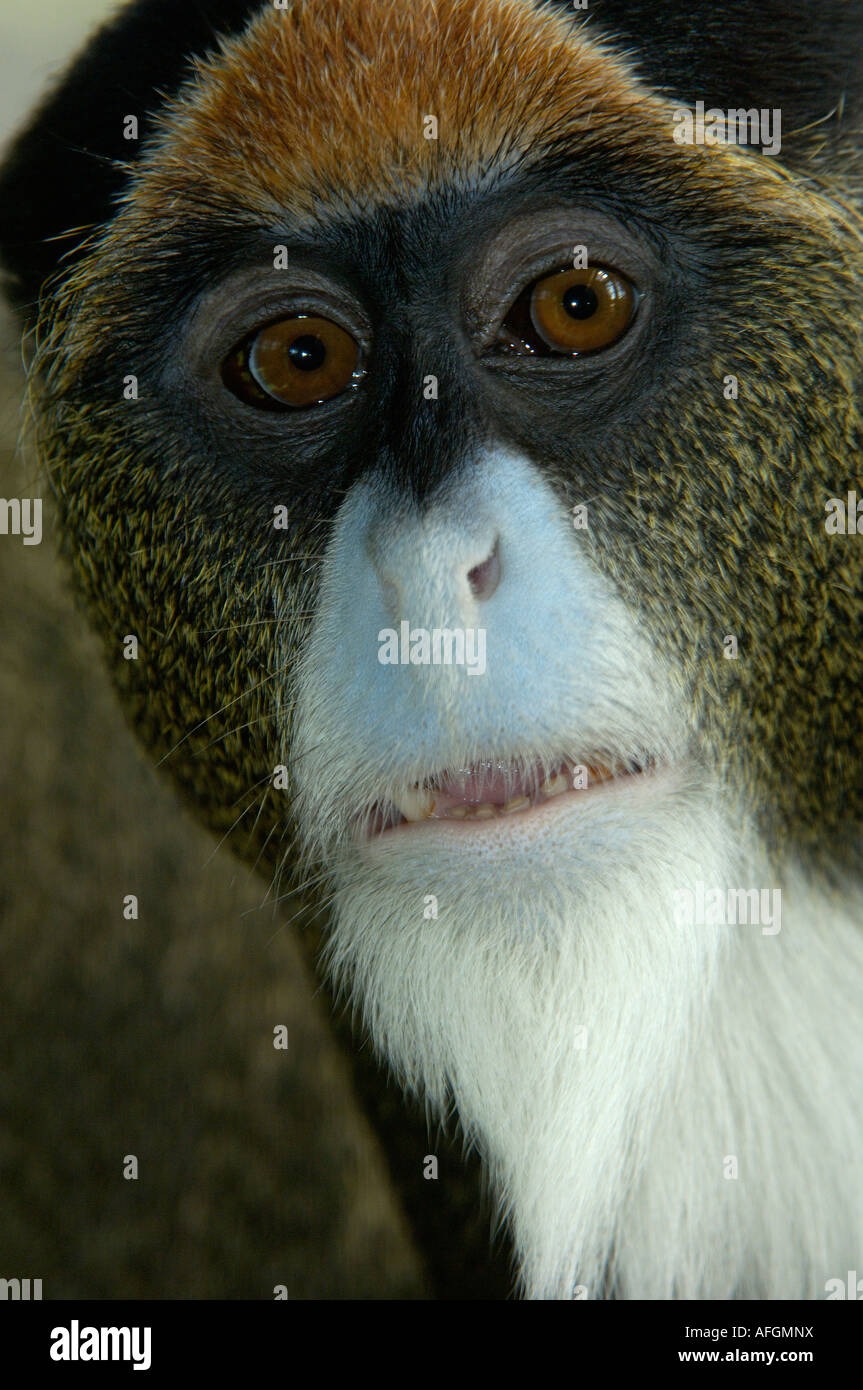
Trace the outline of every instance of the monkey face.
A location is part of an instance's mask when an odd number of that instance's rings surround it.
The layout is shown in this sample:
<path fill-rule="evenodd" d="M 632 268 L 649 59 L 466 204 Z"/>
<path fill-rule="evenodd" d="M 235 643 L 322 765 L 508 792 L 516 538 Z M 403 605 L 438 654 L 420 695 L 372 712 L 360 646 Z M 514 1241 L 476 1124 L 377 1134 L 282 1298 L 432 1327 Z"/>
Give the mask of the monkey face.
<path fill-rule="evenodd" d="M 453 2 L 389 17 L 349 1 L 329 18 L 302 4 L 286 15 L 266 8 L 168 104 L 114 214 L 46 304 L 37 357 L 36 407 L 44 454 L 59 496 L 65 547 L 106 642 L 137 727 L 210 820 L 253 853 L 284 860 L 285 832 L 299 805 L 311 850 L 345 844 L 358 824 L 390 826 L 431 806 L 483 811 L 486 835 L 521 834 L 528 818 L 497 811 L 526 797 L 531 815 L 548 799 L 542 785 L 568 786 L 554 813 L 592 815 L 577 768 L 607 801 L 693 781 L 752 813 L 770 846 L 817 854 L 859 810 L 859 566 L 855 552 L 823 531 L 825 499 L 850 487 L 858 429 L 860 238 L 856 213 L 741 148 L 675 143 L 672 104 L 639 83 L 621 61 L 544 9 Z M 465 666 L 379 659 L 381 631 L 397 631 L 485 631 L 486 671 L 472 681 Z M 120 660 L 125 633 L 139 636 L 142 659 Z M 273 790 L 273 767 L 284 765 L 291 791 Z"/>

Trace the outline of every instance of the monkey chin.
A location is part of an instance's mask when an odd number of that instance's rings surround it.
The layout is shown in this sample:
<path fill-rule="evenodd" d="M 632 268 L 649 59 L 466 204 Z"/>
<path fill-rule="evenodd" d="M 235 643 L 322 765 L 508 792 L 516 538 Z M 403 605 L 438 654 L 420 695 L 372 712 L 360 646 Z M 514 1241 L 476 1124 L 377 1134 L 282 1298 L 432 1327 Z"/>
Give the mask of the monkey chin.
<path fill-rule="evenodd" d="M 352 996 L 377 1049 L 407 1090 L 426 1099 L 443 1122 L 456 1109 L 465 1137 L 484 1157 L 501 1210 L 509 1216 L 518 1253 L 520 1289 L 528 1298 L 717 1298 L 818 1297 L 838 1256 L 818 1257 L 823 1249 L 852 1255 L 860 1226 L 842 1157 L 854 1134 L 852 1077 L 860 1046 L 832 1002 L 851 993 L 841 962 L 862 952 L 851 914 L 826 917 L 801 878 L 787 877 L 782 931 L 767 936 L 757 926 L 681 921 L 673 903 L 700 884 L 762 884 L 767 869 L 753 837 L 751 854 L 741 853 L 740 817 L 727 815 L 697 777 L 675 769 L 596 791 L 596 800 L 563 797 L 520 818 L 471 825 L 436 823 L 401 827 L 356 846 L 340 865 L 326 961 L 336 982 Z M 824 1125 L 834 1138 L 835 1171 L 824 1173 Z M 790 1052 L 795 1058 L 796 1084 L 790 1093 L 780 1080 Z M 837 1079 L 828 1104 L 816 1101 L 825 1074 Z M 798 926 L 811 937 L 804 951 Z"/>

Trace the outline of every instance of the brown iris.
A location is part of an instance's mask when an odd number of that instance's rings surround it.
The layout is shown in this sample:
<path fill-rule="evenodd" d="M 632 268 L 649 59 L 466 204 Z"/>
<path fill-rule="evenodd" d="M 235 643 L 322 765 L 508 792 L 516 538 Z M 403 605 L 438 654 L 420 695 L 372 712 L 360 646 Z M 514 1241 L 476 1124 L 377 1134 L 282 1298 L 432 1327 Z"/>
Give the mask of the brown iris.
<path fill-rule="evenodd" d="M 555 353 L 575 356 L 599 351 L 612 345 L 625 332 L 633 317 L 636 304 L 636 292 L 628 280 L 620 273 L 608 267 L 596 266 L 591 268 L 562 270 L 537 281 L 520 295 L 502 326 L 502 345 L 508 350 L 544 354 Z"/>
<path fill-rule="evenodd" d="M 222 376 L 225 383 L 240 399 L 264 409 L 305 408 L 328 400 L 344 391 L 358 375 L 359 348 L 355 339 L 337 324 L 323 317 L 300 314 L 266 325 L 237 346 L 223 363 Z"/>

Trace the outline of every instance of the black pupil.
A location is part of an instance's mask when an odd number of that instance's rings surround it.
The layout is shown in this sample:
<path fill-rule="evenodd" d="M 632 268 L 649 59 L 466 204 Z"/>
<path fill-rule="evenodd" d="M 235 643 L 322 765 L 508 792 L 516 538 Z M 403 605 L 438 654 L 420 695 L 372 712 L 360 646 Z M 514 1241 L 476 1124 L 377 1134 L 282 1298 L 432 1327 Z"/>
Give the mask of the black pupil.
<path fill-rule="evenodd" d="M 568 288 L 563 294 L 562 301 L 564 309 L 569 316 L 577 320 L 583 320 L 589 318 L 596 312 L 598 305 L 597 295 L 589 286 L 577 284 Z"/>
<path fill-rule="evenodd" d="M 318 370 L 323 364 L 326 358 L 326 345 L 319 337 L 309 334 L 296 337 L 288 349 L 288 356 L 292 365 L 302 371 L 308 372 Z"/>

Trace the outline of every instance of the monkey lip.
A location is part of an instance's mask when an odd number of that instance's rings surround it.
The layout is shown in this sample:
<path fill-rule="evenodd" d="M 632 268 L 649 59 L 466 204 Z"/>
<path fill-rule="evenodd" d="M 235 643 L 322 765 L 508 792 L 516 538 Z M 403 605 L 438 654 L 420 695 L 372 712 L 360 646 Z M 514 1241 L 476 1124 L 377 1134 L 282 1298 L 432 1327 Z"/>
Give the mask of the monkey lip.
<path fill-rule="evenodd" d="M 407 826 L 445 822 L 455 826 L 525 815 L 560 797 L 591 796 L 603 785 L 637 777 L 654 768 L 652 759 L 624 764 L 612 760 L 606 762 L 595 759 L 581 764 L 565 758 L 551 768 L 539 762 L 527 766 L 503 761 L 480 761 L 467 767 L 433 777 L 400 791 L 391 801 L 375 806 L 366 824 L 368 835 L 385 833 Z"/>

